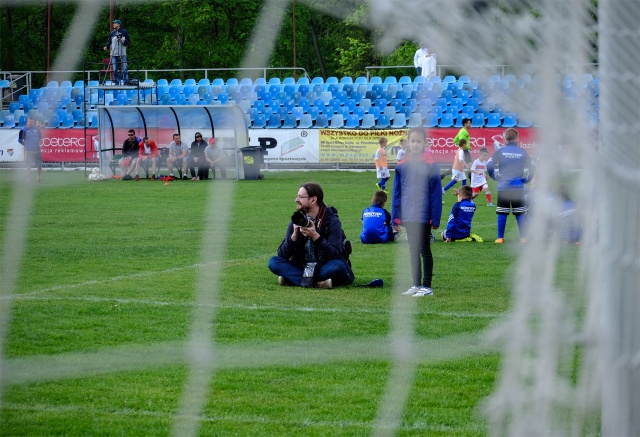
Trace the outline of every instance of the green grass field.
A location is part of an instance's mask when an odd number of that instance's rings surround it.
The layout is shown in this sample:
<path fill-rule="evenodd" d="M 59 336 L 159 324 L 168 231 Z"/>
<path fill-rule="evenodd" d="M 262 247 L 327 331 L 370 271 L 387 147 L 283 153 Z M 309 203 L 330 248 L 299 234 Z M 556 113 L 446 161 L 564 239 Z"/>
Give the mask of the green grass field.
<path fill-rule="evenodd" d="M 417 361 L 396 435 L 484 436 L 489 430 L 480 410 L 483 399 L 492 392 L 500 356 L 482 341 L 484 333 L 510 308 L 511 273 L 520 247 L 514 217 L 509 217 L 507 243 L 495 246 L 495 210 L 480 196 L 473 229 L 486 243 L 434 243 L 434 296 L 421 298 L 397 297 L 410 286 L 406 240 L 394 244 L 366 246 L 359 243 L 360 215 L 375 190 L 375 172 L 267 172 L 264 181 L 176 181 L 167 186 L 160 182 L 111 180 L 92 184 L 79 172 L 44 172 L 44 184 L 35 187 L 34 207 L 25 222 L 29 226 L 13 299 L 2 291 L 6 330 L 2 365 L 0 435 L 139 436 L 172 434 L 191 364 L 184 347 L 194 317 L 198 280 L 218 262 L 202 256 L 213 251 L 223 259 L 219 292 L 205 310 L 211 313 L 211 338 L 214 342 L 215 371 L 200 418 L 200 435 L 371 435 L 394 367 L 392 329 L 413 333 L 413 350 Z M 284 236 L 299 183 L 311 180 L 322 183 L 326 202 L 338 208 L 345 231 L 353 243 L 352 259 L 357 285 L 382 277 L 386 285 L 378 290 L 349 286 L 330 290 L 313 290 L 279 286 L 266 265 Z M 202 248 L 209 201 L 225 203 L 210 190 L 224 185 L 233 197 L 227 247 Z M 13 195 L 21 195 L 10 182 L 11 170 L 0 172 L 0 215 L 5 242 Z M 455 198 L 449 193 L 443 206 L 443 227 Z M 204 283 L 200 290 L 214 290 L 217 285 Z"/>

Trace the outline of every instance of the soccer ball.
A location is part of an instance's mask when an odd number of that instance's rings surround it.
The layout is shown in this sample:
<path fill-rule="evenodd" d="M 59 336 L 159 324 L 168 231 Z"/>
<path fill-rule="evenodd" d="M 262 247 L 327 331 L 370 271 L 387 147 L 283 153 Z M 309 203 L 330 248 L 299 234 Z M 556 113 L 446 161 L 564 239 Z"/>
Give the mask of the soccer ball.
<path fill-rule="evenodd" d="M 89 182 L 90 181 L 101 181 L 105 180 L 105 176 L 101 174 L 100 169 L 96 167 L 97 168 L 93 168 L 91 173 L 88 177 Z"/>

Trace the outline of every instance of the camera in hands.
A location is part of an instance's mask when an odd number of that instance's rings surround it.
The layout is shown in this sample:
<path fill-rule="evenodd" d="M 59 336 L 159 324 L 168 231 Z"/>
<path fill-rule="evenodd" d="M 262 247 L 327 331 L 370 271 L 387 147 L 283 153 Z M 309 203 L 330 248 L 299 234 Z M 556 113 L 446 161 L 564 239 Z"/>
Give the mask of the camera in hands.
<path fill-rule="evenodd" d="M 312 219 L 306 216 L 304 213 L 300 211 L 295 211 L 291 217 L 291 221 L 296 225 L 303 227 L 309 227 L 313 226 L 314 223 Z"/>
<path fill-rule="evenodd" d="M 320 265 L 315 254 L 314 241 L 309 237 L 305 243 L 305 261 L 301 283 L 301 287 L 311 288 L 315 287 L 317 280 L 317 276 Z M 300 211 L 295 211 L 292 216 L 291 219 L 294 224 L 306 228 L 314 226 L 313 220 Z"/>

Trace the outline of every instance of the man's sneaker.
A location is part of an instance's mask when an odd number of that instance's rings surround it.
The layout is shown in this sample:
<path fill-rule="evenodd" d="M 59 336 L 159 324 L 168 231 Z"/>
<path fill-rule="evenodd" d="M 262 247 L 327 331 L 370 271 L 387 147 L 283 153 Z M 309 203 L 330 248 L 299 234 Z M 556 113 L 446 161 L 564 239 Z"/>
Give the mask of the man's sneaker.
<path fill-rule="evenodd" d="M 151 180 L 153 181 L 157 180 L 156 179 L 155 175 L 152 175 Z"/>
<path fill-rule="evenodd" d="M 416 286 L 412 286 L 411 288 L 401 294 L 406 295 L 412 296 L 416 293 L 420 291 L 420 287 Z"/>
<path fill-rule="evenodd" d="M 418 292 L 417 292 L 411 296 L 415 297 L 419 297 L 433 295 L 433 292 L 431 288 L 422 286 L 424 287 L 422 287 L 419 288 Z"/>
<path fill-rule="evenodd" d="M 495 243 L 498 244 L 503 244 L 504 242 L 504 238 L 499 238 L 495 240 Z"/>
<path fill-rule="evenodd" d="M 139 181 L 139 179 L 140 179 L 138 175 L 136 175 L 134 179 L 137 181 Z"/>
<path fill-rule="evenodd" d="M 380 184 L 378 183 L 376 183 L 376 188 L 377 186 L 378 190 L 382 190 L 382 188 Z"/>
<path fill-rule="evenodd" d="M 470 237 L 471 239 L 476 242 L 483 242 L 484 240 L 479 235 L 472 233 L 471 232 Z"/>
<path fill-rule="evenodd" d="M 316 288 L 323 289 L 332 289 L 332 281 L 329 277 L 329 279 L 322 281 L 317 282 L 316 287 Z"/>
<path fill-rule="evenodd" d="M 293 285 L 287 279 L 282 276 L 278 276 L 278 282 L 280 286 L 288 286 Z"/>
<path fill-rule="evenodd" d="M 487 206 L 490 207 L 494 207 L 496 206 L 492 203 L 488 203 Z"/>

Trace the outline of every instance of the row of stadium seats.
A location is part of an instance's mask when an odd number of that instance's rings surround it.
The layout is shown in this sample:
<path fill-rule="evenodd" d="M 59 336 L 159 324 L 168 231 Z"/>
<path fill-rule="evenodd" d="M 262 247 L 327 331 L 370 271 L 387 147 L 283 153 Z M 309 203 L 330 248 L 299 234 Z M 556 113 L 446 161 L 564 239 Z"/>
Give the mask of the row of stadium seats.
<path fill-rule="evenodd" d="M 531 126 L 532 122 L 504 109 L 514 97 L 536 100 L 539 96 L 537 81 L 525 74 L 519 78 L 509 75 L 502 77 L 495 75 L 480 83 L 472 81 L 467 75 L 457 78 L 453 76 L 425 78 L 404 76 L 398 80 L 392 75 L 383 80 L 377 76 L 368 81 L 365 77 L 338 79 L 332 76 L 325 81 L 321 78 L 300 78 L 297 82 L 293 78 L 255 79 L 230 80 L 187 79 L 184 83 L 179 79 L 160 79 L 154 88 L 146 88 L 139 90 L 93 90 L 85 97 L 83 82 L 49 82 L 46 88 L 32 89 L 28 95 L 21 95 L 17 102 L 10 102 L 8 110 L 0 111 L 0 122 L 4 128 L 24 125 L 27 115 L 39 116 L 48 127 L 72 127 L 95 126 L 94 115 L 83 116 L 83 106 L 86 100 L 91 108 L 99 103 L 109 105 L 163 104 L 168 105 L 239 105 L 244 112 L 248 125 L 253 128 L 272 127 L 292 128 L 333 127 L 362 128 L 460 126 L 462 118 L 472 118 L 474 127 L 492 127 Z M 568 100 L 581 100 L 586 116 L 597 122 L 598 79 L 586 74 L 579 79 L 568 75 L 560 79 L 561 90 Z M 98 86 L 96 80 L 88 86 Z"/>

